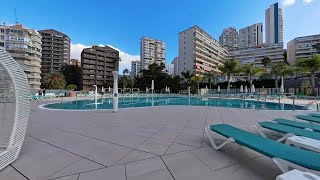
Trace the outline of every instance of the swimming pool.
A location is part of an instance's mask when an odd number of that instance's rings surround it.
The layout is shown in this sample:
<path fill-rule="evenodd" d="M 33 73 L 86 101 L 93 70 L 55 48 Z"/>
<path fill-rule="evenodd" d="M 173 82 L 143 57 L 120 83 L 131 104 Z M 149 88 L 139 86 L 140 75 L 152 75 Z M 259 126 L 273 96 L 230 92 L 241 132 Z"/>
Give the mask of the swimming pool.
<path fill-rule="evenodd" d="M 154 106 L 171 106 L 175 105 L 194 106 L 206 106 L 221 107 L 236 108 L 245 109 L 268 110 L 302 110 L 304 107 L 295 105 L 274 103 L 270 102 L 262 102 L 247 100 L 246 101 L 238 99 L 228 99 L 212 98 L 190 97 L 132 97 L 126 97 L 122 98 L 119 98 L 119 108 L 149 107 Z M 70 110 L 84 110 L 107 109 L 113 109 L 113 100 L 110 98 L 100 98 L 95 101 L 94 99 L 90 100 L 89 99 L 85 100 L 69 101 L 59 103 L 55 103 L 43 105 L 43 108 L 51 109 Z"/>

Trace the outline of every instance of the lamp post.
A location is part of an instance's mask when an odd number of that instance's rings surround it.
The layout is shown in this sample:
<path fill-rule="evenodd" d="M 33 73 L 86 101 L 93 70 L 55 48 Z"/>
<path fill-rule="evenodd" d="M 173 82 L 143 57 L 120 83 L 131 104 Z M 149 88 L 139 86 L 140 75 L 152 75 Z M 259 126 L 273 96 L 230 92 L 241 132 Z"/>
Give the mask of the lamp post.
<path fill-rule="evenodd" d="M 118 78 L 119 72 L 117 71 L 112 71 L 113 76 L 114 80 L 113 89 L 113 112 L 118 112 Z"/>

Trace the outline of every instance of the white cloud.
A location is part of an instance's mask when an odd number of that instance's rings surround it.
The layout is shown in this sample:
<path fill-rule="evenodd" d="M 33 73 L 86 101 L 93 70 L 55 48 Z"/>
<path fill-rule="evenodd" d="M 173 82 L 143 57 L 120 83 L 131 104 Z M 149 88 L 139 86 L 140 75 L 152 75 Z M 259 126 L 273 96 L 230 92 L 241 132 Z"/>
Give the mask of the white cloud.
<path fill-rule="evenodd" d="M 106 45 L 113 48 L 119 51 L 119 54 L 121 58 L 121 61 L 119 65 L 119 70 L 120 74 L 122 73 L 124 69 L 128 69 L 130 72 L 131 68 L 131 62 L 133 61 L 140 60 L 140 56 L 138 55 L 132 55 L 124 52 L 120 50 L 121 49 L 115 47 L 111 45 Z M 74 59 L 78 59 L 80 62 L 81 58 L 81 53 L 84 48 L 92 47 L 90 46 L 84 45 L 79 43 L 75 44 L 71 43 L 71 58 Z M 105 46 L 102 44 L 98 45 L 101 46 Z"/>
<path fill-rule="evenodd" d="M 283 0 L 283 6 L 291 6 L 295 4 L 296 0 Z"/>
<path fill-rule="evenodd" d="M 314 0 L 303 0 L 304 5 L 305 4 L 308 4 L 314 2 Z"/>

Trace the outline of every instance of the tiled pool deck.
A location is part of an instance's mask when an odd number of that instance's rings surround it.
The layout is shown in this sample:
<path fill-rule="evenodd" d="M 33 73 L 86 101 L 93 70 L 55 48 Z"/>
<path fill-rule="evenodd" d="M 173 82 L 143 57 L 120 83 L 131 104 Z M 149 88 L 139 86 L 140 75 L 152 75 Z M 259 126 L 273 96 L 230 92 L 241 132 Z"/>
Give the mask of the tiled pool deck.
<path fill-rule="evenodd" d="M 236 144 L 229 144 L 219 151 L 213 149 L 204 133 L 204 127 L 209 124 L 226 123 L 251 132 L 258 133 L 253 126 L 255 122 L 263 121 L 281 117 L 291 119 L 297 114 L 310 113 L 305 111 L 264 111 L 209 107 L 175 106 L 122 109 L 116 114 L 108 110 L 100 111 L 60 111 L 40 109 L 39 104 L 51 102 L 55 100 L 42 101 L 32 102 L 32 108 L 26 138 L 19 157 L 15 162 L 0 172 L 0 180 L 23 180 L 27 179 L 34 180 L 48 179 L 67 180 L 172 180 L 227 180 L 235 179 L 239 180 L 256 179 L 274 179 L 280 172 L 272 161 L 267 157 Z M 224 139 L 220 136 L 216 135 L 215 139 Z"/>

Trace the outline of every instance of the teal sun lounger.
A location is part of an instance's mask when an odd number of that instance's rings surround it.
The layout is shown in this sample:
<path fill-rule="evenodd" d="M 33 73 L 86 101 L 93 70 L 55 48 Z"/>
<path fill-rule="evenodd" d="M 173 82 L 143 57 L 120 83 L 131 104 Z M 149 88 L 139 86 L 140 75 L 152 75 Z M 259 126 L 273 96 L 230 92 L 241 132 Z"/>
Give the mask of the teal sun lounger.
<path fill-rule="evenodd" d="M 313 131 L 320 132 L 320 125 L 307 123 L 303 122 L 300 122 L 291 120 L 276 118 L 278 119 L 271 120 L 279 124 L 281 124 L 294 127 L 304 129 Z"/>
<path fill-rule="evenodd" d="M 210 125 L 205 127 L 205 130 L 210 141 L 214 149 L 218 150 L 230 142 L 234 142 L 260 153 L 266 156 L 271 158 L 280 169 L 284 173 L 289 171 L 293 169 L 297 169 L 303 171 L 307 171 L 320 175 L 320 153 L 299 149 L 273 140 L 262 137 L 234 127 L 229 125 L 223 124 L 218 124 L 216 125 Z M 209 134 L 214 132 L 227 138 L 227 140 L 220 145 L 218 145 L 215 143 L 211 134 Z"/>
<path fill-rule="evenodd" d="M 312 116 L 302 115 L 299 115 L 295 116 L 295 117 L 301 120 L 303 120 L 315 123 L 320 123 L 320 118 Z"/>

